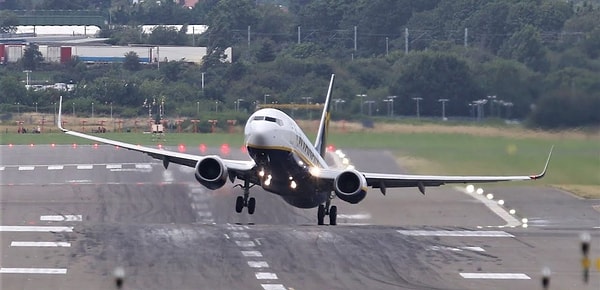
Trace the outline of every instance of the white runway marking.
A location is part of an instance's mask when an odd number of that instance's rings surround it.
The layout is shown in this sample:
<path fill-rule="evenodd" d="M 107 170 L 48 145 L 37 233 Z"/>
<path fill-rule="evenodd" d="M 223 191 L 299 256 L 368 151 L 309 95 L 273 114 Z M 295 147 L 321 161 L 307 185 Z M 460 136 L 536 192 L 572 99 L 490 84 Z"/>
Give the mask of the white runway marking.
<path fill-rule="evenodd" d="M 67 269 L 61 268 L 0 268 L 0 274 L 65 274 L 67 273 Z"/>
<path fill-rule="evenodd" d="M 469 192 L 463 187 L 454 187 L 459 191 L 464 193 L 480 201 L 486 206 L 493 212 L 501 218 L 507 223 L 504 227 L 516 227 L 521 225 L 522 223 L 512 215 L 508 212 L 495 201 L 488 198 L 482 194 L 478 194 L 475 192 Z"/>
<path fill-rule="evenodd" d="M 64 168 L 64 166 L 62 165 L 49 165 L 48 168 L 48 170 L 63 170 Z"/>
<path fill-rule="evenodd" d="M 122 169 L 122 164 L 107 164 L 106 167 L 106 169 Z"/>
<path fill-rule="evenodd" d="M 135 168 L 138 169 L 152 169 L 152 165 L 150 164 L 135 164 Z"/>
<path fill-rule="evenodd" d="M 0 171 L 4 171 L 5 169 L 4 165 L 3 167 L 2 165 L 0 168 Z"/>
<path fill-rule="evenodd" d="M 234 242 L 238 245 L 236 246 L 243 247 L 254 247 L 256 246 L 254 242 L 252 241 L 236 241 Z"/>
<path fill-rule="evenodd" d="M 257 272 L 255 273 L 256 279 L 263 280 L 277 280 L 278 278 L 276 274 L 275 273 L 267 272 Z"/>
<path fill-rule="evenodd" d="M 466 279 L 516 279 L 527 280 L 531 279 L 528 275 L 521 273 L 460 273 L 461 276 Z"/>
<path fill-rule="evenodd" d="M 0 232 L 72 232 L 74 227 L 58 226 L 0 226 Z"/>
<path fill-rule="evenodd" d="M 71 247 L 71 243 L 67 242 L 39 242 L 19 241 L 15 241 L 11 242 L 11 247 Z"/>
<path fill-rule="evenodd" d="M 261 284 L 264 290 L 287 290 L 284 285 L 280 284 Z"/>
<path fill-rule="evenodd" d="M 436 251 L 447 251 L 462 252 L 463 250 L 467 250 L 477 252 L 485 252 L 485 250 L 483 248 L 479 247 L 459 247 L 461 248 L 442 246 L 431 246 L 426 248 L 427 250 Z"/>
<path fill-rule="evenodd" d="M 473 251 L 478 252 L 485 252 L 485 249 L 484 249 L 480 247 L 461 247 L 461 249 Z"/>
<path fill-rule="evenodd" d="M 40 218 L 41 221 L 82 221 L 82 215 L 44 215 L 40 216 Z"/>
<path fill-rule="evenodd" d="M 250 238 L 248 233 L 244 232 L 231 232 L 232 237 L 235 238 L 244 238 L 248 239 Z"/>
<path fill-rule="evenodd" d="M 19 166 L 18 169 L 20 171 L 31 171 L 35 169 L 35 166 Z"/>
<path fill-rule="evenodd" d="M 436 231 L 432 230 L 431 231 L 425 230 L 396 230 L 401 234 L 409 236 L 426 236 L 459 237 L 514 237 L 513 235 L 503 231 L 462 231 L 458 230 L 456 231 L 440 230 Z"/>
<path fill-rule="evenodd" d="M 370 219 L 371 217 L 371 215 L 367 213 L 363 213 L 361 214 L 339 214 L 337 215 L 338 219 L 357 219 L 361 220 L 366 219 Z"/>
<path fill-rule="evenodd" d="M 241 251 L 242 255 L 245 257 L 263 257 L 262 253 L 258 251 Z"/>
<path fill-rule="evenodd" d="M 269 268 L 269 266 L 267 262 L 265 261 L 248 261 L 248 265 L 252 268 Z"/>
<path fill-rule="evenodd" d="M 93 169 L 93 165 L 77 165 L 77 167 L 75 167 L 79 170 L 89 170 Z"/>

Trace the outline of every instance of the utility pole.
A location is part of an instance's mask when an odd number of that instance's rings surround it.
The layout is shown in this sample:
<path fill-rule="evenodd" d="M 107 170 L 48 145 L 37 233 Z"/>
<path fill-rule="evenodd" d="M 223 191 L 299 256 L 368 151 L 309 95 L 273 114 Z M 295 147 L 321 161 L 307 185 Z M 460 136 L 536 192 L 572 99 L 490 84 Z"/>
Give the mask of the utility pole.
<path fill-rule="evenodd" d="M 388 96 L 389 101 L 390 99 L 391 105 L 391 114 L 390 114 L 393 119 L 394 115 L 394 99 L 398 97 L 394 95 L 395 96 Z"/>

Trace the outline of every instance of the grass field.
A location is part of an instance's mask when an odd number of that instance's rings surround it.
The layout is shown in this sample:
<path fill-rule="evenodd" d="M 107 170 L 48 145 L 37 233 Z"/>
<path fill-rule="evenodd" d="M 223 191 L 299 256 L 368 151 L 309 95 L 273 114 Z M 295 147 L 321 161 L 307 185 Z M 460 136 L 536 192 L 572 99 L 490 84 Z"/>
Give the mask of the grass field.
<path fill-rule="evenodd" d="M 390 128 L 371 131 L 344 129 L 345 133 L 338 129 L 331 133 L 329 142 L 341 149 L 346 148 L 382 149 L 391 150 L 398 158 L 398 163 L 413 173 L 448 174 L 533 174 L 541 172 L 551 146 L 555 147 L 546 178 L 538 182 L 528 184 L 555 186 L 587 198 L 600 198 L 600 139 L 597 134 L 535 132 L 518 129 L 469 127 L 461 129 L 447 126 L 427 126 L 399 125 L 395 130 Z M 175 145 L 184 144 L 189 148 L 197 147 L 200 143 L 209 146 L 219 146 L 225 142 L 233 148 L 241 147 L 243 142 L 242 134 L 226 134 L 222 133 L 210 134 L 173 133 L 166 135 L 164 145 Z M 59 133 L 29 134 L 0 133 L 0 144 L 91 144 L 91 142 Z M 100 136 L 136 144 L 151 144 L 156 143 L 150 134 L 134 133 L 107 133 Z"/>

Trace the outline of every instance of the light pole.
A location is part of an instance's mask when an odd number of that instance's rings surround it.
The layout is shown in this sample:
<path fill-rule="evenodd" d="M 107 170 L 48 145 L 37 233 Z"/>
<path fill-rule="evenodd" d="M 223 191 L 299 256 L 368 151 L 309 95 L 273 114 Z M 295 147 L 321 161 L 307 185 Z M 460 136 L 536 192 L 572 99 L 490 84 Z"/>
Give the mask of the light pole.
<path fill-rule="evenodd" d="M 56 102 L 53 102 L 54 108 L 54 110 L 53 123 L 56 124 L 56 114 L 57 116 Z"/>
<path fill-rule="evenodd" d="M 387 115 L 390 116 L 391 116 L 390 111 L 390 105 L 393 101 L 390 99 L 384 99 L 383 102 L 385 102 L 387 105 Z"/>
<path fill-rule="evenodd" d="M 484 117 L 484 113 L 483 106 L 484 105 L 488 102 L 487 101 L 486 99 L 482 99 L 474 101 L 471 103 L 477 107 L 477 121 L 479 121 Z"/>
<path fill-rule="evenodd" d="M 38 102 L 34 102 L 35 106 L 35 112 L 37 115 L 38 111 Z"/>
<path fill-rule="evenodd" d="M 493 104 L 496 99 L 496 96 L 494 95 L 492 96 L 487 96 L 488 101 L 489 99 L 490 105 L 490 112 L 489 116 L 492 117 L 493 117 Z"/>
<path fill-rule="evenodd" d="M 503 104 L 506 108 L 506 119 L 509 120 L 511 116 L 511 108 L 515 105 L 511 102 L 506 102 Z"/>
<path fill-rule="evenodd" d="M 197 115 L 199 115 L 199 106 L 200 108 L 199 102 L 197 102 Z"/>
<path fill-rule="evenodd" d="M 26 88 L 29 89 L 30 80 L 30 76 L 28 75 L 33 71 L 29 70 L 25 70 L 22 72 L 26 73 Z"/>
<path fill-rule="evenodd" d="M 72 111 L 73 113 L 72 114 L 74 118 L 75 116 L 75 104 L 73 101 L 72 106 Z"/>
<path fill-rule="evenodd" d="M 18 110 L 18 114 L 20 120 L 20 102 L 15 103 L 17 104 Z"/>
<path fill-rule="evenodd" d="M 372 104 L 376 102 L 375 101 L 369 100 L 370 101 L 366 101 L 363 103 L 368 104 L 368 113 L 370 117 L 372 114 Z"/>
<path fill-rule="evenodd" d="M 367 94 L 358 94 L 355 96 L 360 97 L 360 113 L 362 116 L 363 112 L 363 106 L 364 102 L 363 101 L 364 97 L 367 97 Z"/>
<path fill-rule="evenodd" d="M 388 96 L 389 101 L 390 99 L 391 105 L 391 116 L 393 119 L 394 115 L 394 99 L 398 97 L 394 95 L 395 96 Z"/>
<path fill-rule="evenodd" d="M 439 100 L 437 101 L 442 103 L 442 120 L 445 121 L 447 120 L 445 113 L 445 103 L 449 101 L 449 99 L 437 99 Z"/>
<path fill-rule="evenodd" d="M 239 112 L 240 106 L 240 102 L 245 100 L 243 99 L 237 99 L 236 102 L 236 112 Z"/>
<path fill-rule="evenodd" d="M 218 101 L 215 101 L 215 112 L 218 112 Z"/>
<path fill-rule="evenodd" d="M 416 101 L 416 112 L 418 120 L 420 120 L 420 101 L 424 99 L 420 97 L 413 97 L 412 100 Z"/>
<path fill-rule="evenodd" d="M 92 101 L 91 105 L 92 111 L 91 110 L 92 114 L 92 121 L 93 123 L 94 115 L 94 104 Z"/>
<path fill-rule="evenodd" d="M 337 98 L 339 99 L 334 99 L 334 106 L 335 104 L 334 108 L 337 113 L 338 110 L 338 104 L 341 103 L 345 103 L 345 100 L 341 99 Z"/>
<path fill-rule="evenodd" d="M 271 97 L 270 96 L 269 94 L 264 94 L 263 99 L 263 104 L 266 105 L 267 103 L 267 97 Z"/>

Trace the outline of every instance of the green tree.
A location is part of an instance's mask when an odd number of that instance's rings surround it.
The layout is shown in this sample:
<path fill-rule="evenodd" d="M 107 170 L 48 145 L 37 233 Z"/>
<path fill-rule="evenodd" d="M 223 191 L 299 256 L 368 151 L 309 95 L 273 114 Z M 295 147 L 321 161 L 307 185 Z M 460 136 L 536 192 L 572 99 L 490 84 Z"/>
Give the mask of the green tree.
<path fill-rule="evenodd" d="M 10 75 L 5 75 L 0 78 L 0 104 L 14 104 L 18 102 L 21 104 L 27 104 L 27 100 L 22 98 L 28 94 L 23 83 L 19 79 L 14 76 Z"/>
<path fill-rule="evenodd" d="M 525 25 L 522 29 L 515 33 L 503 46 L 499 53 L 502 56 L 509 58 L 515 59 L 525 64 L 529 67 L 536 71 L 544 71 L 548 69 L 548 61 L 546 57 L 546 49 L 543 44 L 538 30 L 533 25 Z"/>
<path fill-rule="evenodd" d="M 39 51 L 39 47 L 34 43 L 30 43 L 28 47 L 24 50 L 22 59 L 21 61 L 24 69 L 31 70 L 35 70 L 40 64 L 44 60 L 43 57 L 42 53 Z"/>
<path fill-rule="evenodd" d="M 484 94 L 475 80 L 465 60 L 455 55 L 436 52 L 419 52 L 410 54 L 406 57 L 399 60 L 393 67 L 394 76 L 390 85 L 390 95 L 395 95 L 399 98 L 394 102 L 395 110 L 404 114 L 416 114 L 413 106 L 399 105 L 413 103 L 412 98 L 418 97 L 424 99 L 420 102 L 422 115 L 438 115 L 442 112 L 437 99 L 445 98 L 450 100 L 446 108 L 446 113 L 454 115 L 467 115 L 469 111 L 465 109 L 468 103 L 476 99 L 482 98 Z"/>
<path fill-rule="evenodd" d="M 264 40 L 266 41 L 263 41 L 259 49 L 256 54 L 256 58 L 258 62 L 269 62 L 274 60 L 275 58 L 274 46 L 273 42 L 269 40 Z"/>
<path fill-rule="evenodd" d="M 130 71 L 136 71 L 141 69 L 141 66 L 139 57 L 136 52 L 131 51 L 125 54 L 125 58 L 123 64 L 123 68 Z"/>
<path fill-rule="evenodd" d="M 186 41 L 186 32 L 182 27 L 182 31 L 178 31 L 176 28 L 172 27 L 164 26 L 161 25 L 154 28 L 150 34 L 147 41 L 151 44 L 170 45 L 185 45 Z"/>

